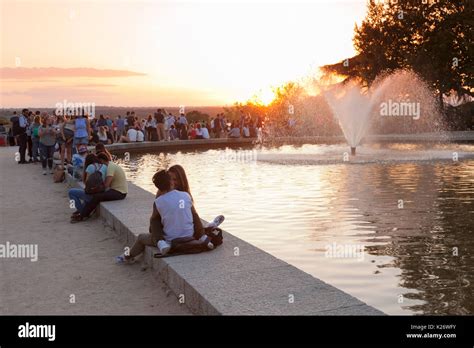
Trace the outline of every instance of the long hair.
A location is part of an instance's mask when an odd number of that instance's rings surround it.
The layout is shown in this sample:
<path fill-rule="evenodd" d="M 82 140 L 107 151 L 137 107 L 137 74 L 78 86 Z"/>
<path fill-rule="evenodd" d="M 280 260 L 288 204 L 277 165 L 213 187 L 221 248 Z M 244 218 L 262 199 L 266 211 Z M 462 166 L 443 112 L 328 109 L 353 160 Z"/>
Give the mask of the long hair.
<path fill-rule="evenodd" d="M 112 156 L 108 150 L 106 149 L 104 144 L 100 143 L 97 143 L 95 149 L 96 155 L 102 152 L 106 154 L 110 161 L 112 160 Z"/>
<path fill-rule="evenodd" d="M 94 154 L 88 154 L 85 159 L 84 166 L 84 170 L 91 164 L 100 163 L 98 157 Z"/>

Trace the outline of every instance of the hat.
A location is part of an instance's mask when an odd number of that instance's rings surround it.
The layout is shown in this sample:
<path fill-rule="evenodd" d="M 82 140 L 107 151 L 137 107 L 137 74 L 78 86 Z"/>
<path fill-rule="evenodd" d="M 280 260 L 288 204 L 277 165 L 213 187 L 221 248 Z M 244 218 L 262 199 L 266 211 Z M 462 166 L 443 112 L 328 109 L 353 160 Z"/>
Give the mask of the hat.
<path fill-rule="evenodd" d="M 80 154 L 88 152 L 87 146 L 82 144 L 82 146 L 81 144 L 78 148 L 78 153 L 80 153 Z"/>

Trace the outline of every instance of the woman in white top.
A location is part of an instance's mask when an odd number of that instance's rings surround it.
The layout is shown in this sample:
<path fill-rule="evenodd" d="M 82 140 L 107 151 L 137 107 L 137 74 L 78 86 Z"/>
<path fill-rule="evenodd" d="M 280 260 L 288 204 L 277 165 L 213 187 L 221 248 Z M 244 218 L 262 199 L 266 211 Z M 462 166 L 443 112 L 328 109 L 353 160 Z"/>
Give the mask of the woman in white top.
<path fill-rule="evenodd" d="M 107 133 L 104 126 L 100 126 L 97 135 L 100 143 L 101 143 L 105 145 L 110 143 L 108 138 Z"/>

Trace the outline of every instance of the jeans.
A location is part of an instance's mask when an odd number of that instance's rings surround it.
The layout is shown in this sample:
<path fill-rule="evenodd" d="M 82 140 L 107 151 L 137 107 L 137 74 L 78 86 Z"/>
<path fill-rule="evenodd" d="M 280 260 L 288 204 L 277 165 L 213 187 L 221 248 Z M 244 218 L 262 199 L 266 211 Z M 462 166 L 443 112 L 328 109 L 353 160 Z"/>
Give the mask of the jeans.
<path fill-rule="evenodd" d="M 26 154 L 28 137 L 26 133 L 24 133 L 17 136 L 17 144 L 19 145 L 20 163 L 22 163 L 26 162 L 26 158 L 25 160 Z"/>
<path fill-rule="evenodd" d="M 53 157 L 55 146 L 55 145 L 48 146 L 41 143 L 40 144 L 40 155 L 42 163 L 42 168 L 46 170 L 47 164 L 50 170 L 53 166 Z"/>
<path fill-rule="evenodd" d="M 27 136 L 27 147 L 28 151 L 29 159 L 32 160 L 32 136 Z"/>
<path fill-rule="evenodd" d="M 76 210 L 77 211 L 81 213 L 86 203 L 90 202 L 92 200 L 92 196 L 85 193 L 84 189 L 72 188 L 68 191 L 68 195 L 70 199 L 74 201 L 74 206 Z"/>
<path fill-rule="evenodd" d="M 121 200 L 125 198 L 126 194 L 120 192 L 112 189 L 108 189 L 110 190 L 104 192 L 93 194 L 91 200 L 85 204 L 81 213 L 82 218 L 83 217 L 88 217 L 92 211 L 96 209 L 96 207 L 101 203 L 99 202 L 108 201 Z"/>
<path fill-rule="evenodd" d="M 39 151 L 39 138 L 37 137 L 32 137 L 32 157 L 34 161 L 38 161 Z"/>

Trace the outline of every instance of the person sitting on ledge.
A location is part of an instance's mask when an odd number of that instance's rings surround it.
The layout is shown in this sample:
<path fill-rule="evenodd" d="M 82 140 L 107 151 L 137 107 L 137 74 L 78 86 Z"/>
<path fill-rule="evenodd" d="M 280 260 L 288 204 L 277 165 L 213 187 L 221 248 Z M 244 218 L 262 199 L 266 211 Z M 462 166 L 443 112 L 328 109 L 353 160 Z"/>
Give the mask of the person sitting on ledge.
<path fill-rule="evenodd" d="M 105 182 L 107 170 L 107 165 L 101 164 L 99 158 L 94 154 L 88 154 L 85 159 L 83 178 L 83 183 L 86 184 L 87 179 L 88 175 L 92 174 L 96 171 L 100 171 L 103 179 Z M 92 199 L 92 195 L 86 194 L 84 189 L 80 188 L 71 188 L 68 192 L 69 199 L 74 201 L 74 206 L 77 210 L 72 214 L 71 218 L 75 216 L 80 214 L 85 204 Z"/>
<path fill-rule="evenodd" d="M 169 132 L 170 134 L 170 140 L 174 140 L 179 138 L 178 135 L 178 133 L 174 125 L 171 125 Z"/>
<path fill-rule="evenodd" d="M 240 138 L 240 128 L 238 126 L 237 122 L 234 122 L 232 126 L 230 131 L 228 133 L 228 137 L 231 138 Z"/>
<path fill-rule="evenodd" d="M 105 187 L 105 191 L 103 192 L 92 194 L 92 199 L 85 204 L 80 214 L 74 215 L 71 219 L 71 223 L 75 223 L 80 222 L 88 218 L 101 202 L 119 200 L 125 199 L 128 192 L 128 185 L 125 172 L 119 165 L 109 160 L 109 157 L 104 153 L 99 153 L 97 156 L 102 164 L 106 164 L 107 168 L 106 178 L 104 183 Z"/>
<path fill-rule="evenodd" d="M 143 133 L 138 126 L 129 129 L 126 136 L 121 136 L 119 142 L 122 143 L 144 142 L 144 135 Z"/>
<path fill-rule="evenodd" d="M 153 211 L 150 220 L 149 233 L 140 234 L 129 252 L 116 257 L 115 261 L 119 264 L 130 264 L 135 261 L 135 257 L 139 255 L 144 251 L 146 246 L 157 246 L 163 256 L 170 250 L 170 244 L 173 239 L 192 235 L 195 239 L 204 241 L 206 238 L 201 220 L 195 209 L 191 195 L 188 192 L 189 188 L 183 167 L 176 165 L 165 171 L 163 170 L 156 173 L 153 177 L 153 182 L 158 189 L 153 206 Z M 222 215 L 216 218 L 211 225 L 217 227 L 225 219 Z"/>

